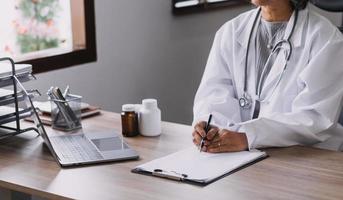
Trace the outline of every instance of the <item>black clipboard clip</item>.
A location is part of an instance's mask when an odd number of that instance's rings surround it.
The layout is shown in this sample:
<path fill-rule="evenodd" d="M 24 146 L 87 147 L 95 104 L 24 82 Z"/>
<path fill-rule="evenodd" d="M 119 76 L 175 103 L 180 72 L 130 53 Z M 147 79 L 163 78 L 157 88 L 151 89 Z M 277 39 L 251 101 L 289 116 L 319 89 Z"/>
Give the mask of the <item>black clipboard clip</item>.
<path fill-rule="evenodd" d="M 181 174 L 174 171 L 167 171 L 160 169 L 155 169 L 152 173 L 153 176 L 157 176 L 158 177 L 170 179 L 178 181 L 182 181 L 186 179 L 189 176 L 185 174 Z"/>

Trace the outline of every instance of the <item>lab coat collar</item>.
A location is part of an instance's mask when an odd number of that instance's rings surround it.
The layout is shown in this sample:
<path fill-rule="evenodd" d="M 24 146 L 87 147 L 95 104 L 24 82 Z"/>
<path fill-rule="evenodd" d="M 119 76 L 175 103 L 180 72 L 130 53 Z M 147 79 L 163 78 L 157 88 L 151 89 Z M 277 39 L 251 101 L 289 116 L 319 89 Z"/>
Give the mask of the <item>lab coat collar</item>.
<path fill-rule="evenodd" d="M 238 26 L 235 32 L 236 37 L 237 35 L 237 40 L 243 48 L 247 49 L 247 46 L 250 34 L 252 30 L 251 30 L 253 26 L 255 18 L 258 13 L 260 8 L 256 8 L 255 10 L 251 11 L 249 15 L 246 15 L 244 20 L 241 21 Z M 256 31 L 257 30 L 253 30 L 255 34 Z"/>
<path fill-rule="evenodd" d="M 306 21 L 307 23 L 308 15 L 308 8 L 303 9 L 305 10 L 300 10 L 298 14 L 298 18 L 294 32 L 292 37 L 290 40 L 294 47 L 298 47 L 302 45 L 302 41 L 303 37 L 302 37 L 305 25 Z M 284 39 L 287 39 L 289 36 L 292 30 L 295 18 L 295 12 L 293 12 L 285 31 Z"/>
<path fill-rule="evenodd" d="M 240 23 L 238 27 L 235 32 L 236 32 L 237 40 L 241 45 L 243 47 L 246 49 L 248 44 L 248 39 L 256 16 L 257 15 L 260 8 L 257 8 L 252 12 L 251 11 L 250 15 L 247 15 L 245 21 L 248 23 Z M 307 20 L 308 16 L 308 8 L 299 11 L 297 24 L 296 25 L 291 41 L 294 47 L 298 47 L 301 46 L 303 38 L 302 35 L 304 30 L 304 26 Z M 294 11 L 286 27 L 284 39 L 287 39 L 289 35 L 291 32 L 295 18 L 295 13 Z M 254 30 L 254 35 L 256 32 L 256 30 Z"/>

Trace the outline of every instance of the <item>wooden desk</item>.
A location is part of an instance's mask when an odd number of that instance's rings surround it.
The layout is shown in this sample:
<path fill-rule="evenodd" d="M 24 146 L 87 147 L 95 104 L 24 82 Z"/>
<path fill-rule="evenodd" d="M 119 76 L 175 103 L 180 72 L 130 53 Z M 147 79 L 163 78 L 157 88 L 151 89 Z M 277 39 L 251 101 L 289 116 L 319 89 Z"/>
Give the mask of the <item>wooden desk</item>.
<path fill-rule="evenodd" d="M 172 123 L 163 123 L 163 133 L 160 137 L 152 138 L 139 137 L 126 139 L 130 146 L 138 151 L 141 158 L 137 161 L 130 161 L 67 169 L 60 168 L 43 144 L 41 138 L 35 138 L 33 134 L 26 134 L 18 137 L 0 141 L 0 187 L 1 187 L 51 199 L 75 198 L 80 199 L 147 199 L 151 200 L 172 199 L 268 199 L 343 199 L 343 154 L 329 151 L 303 147 L 294 147 L 268 150 L 270 157 L 256 164 L 235 173 L 205 187 L 195 186 L 158 178 L 130 173 L 131 169 L 140 164 L 176 151 L 191 145 L 191 127 Z M 100 116 L 82 121 L 85 129 L 97 131 L 111 129 L 120 130 L 120 120 L 119 115 L 113 113 L 105 112 Z"/>

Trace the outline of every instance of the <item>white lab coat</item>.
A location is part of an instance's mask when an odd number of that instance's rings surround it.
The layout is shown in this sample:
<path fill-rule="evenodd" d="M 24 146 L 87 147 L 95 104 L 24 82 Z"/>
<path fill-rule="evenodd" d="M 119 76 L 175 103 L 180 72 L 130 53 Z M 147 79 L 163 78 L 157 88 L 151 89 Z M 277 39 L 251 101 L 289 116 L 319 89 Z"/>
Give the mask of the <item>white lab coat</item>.
<path fill-rule="evenodd" d="M 245 59 L 249 35 L 258 9 L 254 9 L 239 16 L 223 25 L 217 33 L 208 60 L 205 71 L 194 101 L 194 124 L 199 121 L 206 121 L 209 114 L 213 113 L 213 124 L 219 127 L 246 133 L 250 149 L 266 147 L 279 147 L 297 145 L 314 145 L 321 148 L 336 150 L 343 150 L 343 127 L 337 122 L 340 113 L 343 93 L 343 37 L 339 30 L 325 18 L 314 12 L 306 9 L 300 11 L 298 21 L 291 42 L 293 46 L 293 52 L 282 78 L 275 91 L 267 103 L 261 103 L 259 118 L 252 120 L 254 105 L 248 111 L 239 107 L 238 100 L 243 95 Z M 284 54 L 280 52 L 264 84 L 261 96 L 268 95 L 281 73 L 285 62 Z M 251 45 L 248 64 L 248 92 L 251 96 L 256 94 L 255 67 L 255 46 Z M 294 19 L 294 13 L 286 27 L 285 38 L 287 38 L 292 28 Z"/>

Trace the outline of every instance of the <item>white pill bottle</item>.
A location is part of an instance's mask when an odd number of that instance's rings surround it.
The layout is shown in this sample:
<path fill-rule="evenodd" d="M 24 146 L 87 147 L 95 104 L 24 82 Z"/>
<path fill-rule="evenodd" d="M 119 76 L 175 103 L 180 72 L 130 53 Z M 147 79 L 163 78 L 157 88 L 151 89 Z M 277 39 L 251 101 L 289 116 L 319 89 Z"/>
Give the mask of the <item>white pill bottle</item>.
<path fill-rule="evenodd" d="M 141 135 L 146 136 L 152 137 L 155 136 L 159 136 L 161 133 L 161 112 L 159 108 L 158 109 L 157 100 L 155 99 L 145 99 L 143 100 L 142 101 L 142 105 L 140 109 L 139 110 L 139 130 Z"/>

